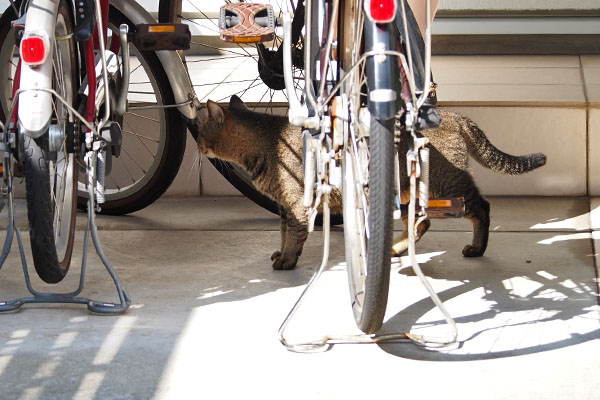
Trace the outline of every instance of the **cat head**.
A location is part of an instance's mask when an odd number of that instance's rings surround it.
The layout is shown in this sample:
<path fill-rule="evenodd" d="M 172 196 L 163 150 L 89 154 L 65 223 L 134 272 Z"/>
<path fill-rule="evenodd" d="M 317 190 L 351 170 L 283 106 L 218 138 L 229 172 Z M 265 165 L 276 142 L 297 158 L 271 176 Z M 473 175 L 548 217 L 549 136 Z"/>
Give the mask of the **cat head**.
<path fill-rule="evenodd" d="M 240 143 L 239 131 L 236 119 L 232 112 L 236 110 L 247 110 L 246 106 L 240 98 L 234 95 L 230 100 L 229 108 L 225 109 L 215 102 L 208 100 L 206 106 L 200 107 L 197 111 L 198 143 L 198 147 L 200 151 L 210 157 L 215 157 L 230 161 L 236 161 L 231 159 L 232 151 L 243 144 Z"/>

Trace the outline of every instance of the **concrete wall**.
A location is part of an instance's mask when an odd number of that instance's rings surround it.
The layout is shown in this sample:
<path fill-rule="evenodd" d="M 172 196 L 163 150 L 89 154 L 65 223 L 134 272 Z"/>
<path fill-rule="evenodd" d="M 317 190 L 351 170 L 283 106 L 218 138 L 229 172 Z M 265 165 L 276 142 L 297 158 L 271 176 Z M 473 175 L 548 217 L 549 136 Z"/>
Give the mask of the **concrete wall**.
<path fill-rule="evenodd" d="M 496 174 L 472 162 L 472 168 L 476 181 L 486 195 L 539 195 L 554 196 L 577 195 L 600 195 L 600 100 L 600 56 L 438 56 L 433 58 L 434 75 L 437 82 L 440 105 L 470 117 L 481 126 L 491 141 L 503 151 L 517 155 L 543 151 L 548 157 L 547 165 L 532 173 L 517 177 Z M 190 178 L 196 164 L 183 165 L 178 182 L 169 191 L 174 194 L 196 194 L 201 180 L 204 195 L 238 194 L 212 168 L 208 162 L 204 162 L 198 178 L 198 187 Z M 187 149 L 195 155 L 196 149 Z M 188 160 L 194 161 L 190 153 Z"/>
<path fill-rule="evenodd" d="M 500 1 L 496 0 L 441 0 L 439 6 L 439 10 L 477 10 L 481 11 L 490 10 L 578 10 L 595 10 L 600 9 L 600 3 L 596 0 L 504 0 Z"/>

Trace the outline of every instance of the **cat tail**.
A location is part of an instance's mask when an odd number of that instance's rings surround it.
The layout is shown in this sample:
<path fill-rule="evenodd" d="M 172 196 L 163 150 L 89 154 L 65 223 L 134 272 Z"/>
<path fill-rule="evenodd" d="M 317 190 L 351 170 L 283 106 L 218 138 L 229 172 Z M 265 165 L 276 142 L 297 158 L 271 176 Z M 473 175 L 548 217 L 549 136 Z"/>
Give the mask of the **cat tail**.
<path fill-rule="evenodd" d="M 461 132 L 467 143 L 468 151 L 479 163 L 495 172 L 512 175 L 519 175 L 533 170 L 546 164 L 546 156 L 541 153 L 534 153 L 522 156 L 514 156 L 503 152 L 494 146 L 488 139 L 483 131 L 472 121 L 465 119 L 466 125 Z"/>

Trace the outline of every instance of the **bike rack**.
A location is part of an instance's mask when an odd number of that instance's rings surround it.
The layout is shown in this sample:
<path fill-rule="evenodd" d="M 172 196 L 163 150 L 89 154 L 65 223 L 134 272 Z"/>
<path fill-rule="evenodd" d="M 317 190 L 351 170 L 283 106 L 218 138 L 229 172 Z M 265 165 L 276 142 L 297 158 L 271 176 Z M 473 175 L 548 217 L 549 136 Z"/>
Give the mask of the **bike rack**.
<path fill-rule="evenodd" d="M 335 344 L 373 344 L 385 342 L 389 343 L 393 342 L 412 343 L 430 349 L 449 348 L 457 343 L 457 333 L 455 321 L 450 317 L 442 303 L 425 278 L 416 260 L 414 241 L 414 228 L 411 239 L 413 244 L 409 246 L 409 254 L 413 268 L 428 291 L 436 306 L 442 311 L 451 330 L 451 339 L 427 337 L 410 333 L 370 334 L 336 335 L 327 335 L 310 341 L 291 343 L 285 338 L 285 333 L 295 314 L 308 293 L 313 287 L 327 267 L 329 255 L 330 221 L 329 196 L 326 192 L 323 196 L 323 253 L 321 265 L 312 277 L 284 320 L 278 331 L 280 341 L 287 350 L 299 353 L 311 353 L 327 351 Z"/>
<path fill-rule="evenodd" d="M 103 251 L 99 238 L 95 220 L 94 185 L 97 157 L 97 152 L 89 152 L 85 159 L 88 163 L 88 199 L 87 222 L 84 239 L 81 269 L 79 285 L 75 291 L 67 293 L 48 293 L 36 291 L 32 285 L 21 235 L 16 223 L 14 211 L 13 178 L 13 170 L 14 160 L 10 148 L 3 141 L 0 145 L 0 149 L 4 154 L 4 182 L 1 199 L 6 198 L 8 217 L 7 233 L 0 257 L 0 271 L 12 248 L 13 239 L 16 235 L 26 288 L 33 296 L 4 301 L 0 301 L 0 313 L 18 310 L 25 304 L 36 303 L 55 303 L 66 304 L 70 303 L 85 304 L 90 312 L 99 314 L 112 315 L 125 313 L 132 303 L 129 296 Z M 87 254 L 90 234 L 97 253 L 114 282 L 120 302 L 116 303 L 102 302 L 79 296 L 84 287 L 85 275 L 87 264 Z M 4 127 L 0 123 L 0 129 Z"/>
<path fill-rule="evenodd" d="M 88 203 L 87 222 L 84 239 L 80 279 L 78 288 L 74 291 L 69 293 L 46 293 L 37 291 L 33 288 L 29 274 L 27 262 L 21 235 L 16 223 L 14 212 L 14 205 L 11 167 L 5 163 L 5 173 L 9 173 L 6 197 L 7 197 L 8 221 L 7 233 L 0 259 L 0 270 L 10 252 L 14 236 L 16 235 L 26 287 L 33 296 L 14 299 L 7 301 L 0 301 L 0 312 L 8 312 L 17 310 L 25 304 L 34 303 L 69 303 L 86 304 L 90 312 L 101 314 L 120 314 L 126 312 L 131 303 L 130 297 L 120 281 L 116 273 L 104 253 L 98 237 L 97 227 L 95 221 L 95 212 L 93 196 L 89 197 Z M 114 282 L 119 297 L 120 303 L 112 303 L 102 302 L 79 296 L 83 289 L 84 285 L 87 262 L 87 253 L 90 233 L 97 253 Z"/>

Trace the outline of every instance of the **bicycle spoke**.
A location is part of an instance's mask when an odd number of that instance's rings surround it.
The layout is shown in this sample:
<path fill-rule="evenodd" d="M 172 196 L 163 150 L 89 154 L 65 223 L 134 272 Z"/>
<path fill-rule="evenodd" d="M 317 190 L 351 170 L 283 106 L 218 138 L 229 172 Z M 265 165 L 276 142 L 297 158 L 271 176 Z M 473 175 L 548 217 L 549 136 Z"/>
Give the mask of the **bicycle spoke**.
<path fill-rule="evenodd" d="M 132 184 L 134 184 L 136 181 L 127 164 L 124 160 L 121 160 L 121 164 L 123 167 Z M 131 155 L 126 149 L 122 149 L 123 154 L 121 156 L 126 155 L 135 163 L 135 159 Z M 141 166 L 140 169 L 142 169 Z"/>
<path fill-rule="evenodd" d="M 160 143 L 159 140 L 154 139 L 149 137 L 138 134 L 135 132 L 128 130 L 124 130 L 124 133 L 137 137 L 141 139 L 145 139 L 154 143 L 158 144 Z"/>
<path fill-rule="evenodd" d="M 151 118 L 140 114 L 129 112 L 128 115 L 131 116 L 137 117 L 143 119 L 158 123 L 161 121 L 155 118 Z"/>
<path fill-rule="evenodd" d="M 247 91 L 254 88 L 259 87 L 262 85 L 262 82 L 260 82 L 248 88 L 243 89 L 238 91 L 234 93 L 229 94 L 229 95 L 218 100 L 216 101 L 219 102 L 220 102 L 234 95 L 238 95 Z M 202 100 L 207 97 L 205 96 Z"/>
<path fill-rule="evenodd" d="M 125 124 L 128 128 L 134 132 L 134 138 L 135 136 L 138 140 L 140 144 L 141 143 L 144 148 L 148 153 L 150 155 L 154 158 L 155 152 L 151 151 L 146 145 L 144 141 L 140 140 L 143 136 L 136 133 L 136 130 L 132 127 L 130 123 L 126 122 L 125 123 Z M 140 169 L 142 169 L 143 170 L 144 169 L 140 167 Z"/>

